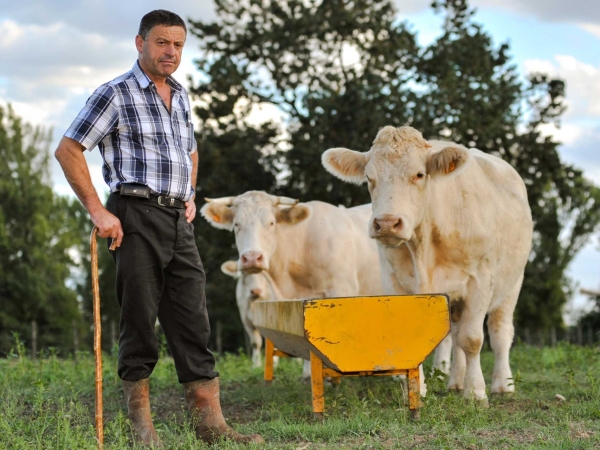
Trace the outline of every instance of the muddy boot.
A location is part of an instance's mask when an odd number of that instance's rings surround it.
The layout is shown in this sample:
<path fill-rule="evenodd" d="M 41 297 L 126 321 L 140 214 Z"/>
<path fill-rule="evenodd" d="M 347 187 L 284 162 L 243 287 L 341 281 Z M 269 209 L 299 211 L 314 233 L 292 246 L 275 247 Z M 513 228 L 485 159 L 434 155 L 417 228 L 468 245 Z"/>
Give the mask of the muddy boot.
<path fill-rule="evenodd" d="M 221 438 L 240 443 L 263 443 L 264 441 L 260 435 L 242 435 L 236 432 L 227 425 L 223 416 L 220 404 L 220 399 L 219 378 L 215 378 L 211 380 L 204 380 L 191 382 L 183 384 L 185 393 L 186 402 L 194 423 L 197 438 L 202 440 L 210 445 Z"/>
<path fill-rule="evenodd" d="M 127 404 L 128 414 L 134 433 L 134 442 L 154 448 L 163 448 L 159 440 L 151 419 L 149 396 L 149 378 L 137 381 L 130 381 L 122 380 L 124 396 Z"/>

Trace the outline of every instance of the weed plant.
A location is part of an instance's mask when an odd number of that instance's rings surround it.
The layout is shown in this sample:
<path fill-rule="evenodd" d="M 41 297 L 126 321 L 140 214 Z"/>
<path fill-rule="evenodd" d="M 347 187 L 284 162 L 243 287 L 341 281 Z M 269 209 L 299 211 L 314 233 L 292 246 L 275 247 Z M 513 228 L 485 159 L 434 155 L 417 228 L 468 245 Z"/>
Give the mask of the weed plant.
<path fill-rule="evenodd" d="M 326 385 L 324 420 L 316 420 L 312 415 L 310 384 L 300 380 L 301 364 L 294 360 L 282 359 L 275 373 L 276 379 L 268 386 L 262 381 L 262 370 L 253 368 L 244 354 L 228 354 L 218 359 L 217 368 L 221 376 L 223 410 L 228 421 L 240 432 L 262 434 L 267 443 L 259 448 L 272 449 L 526 449 L 589 449 L 600 448 L 600 349 L 562 344 L 553 348 L 538 348 L 519 344 L 510 352 L 516 390 L 515 395 L 490 398 L 490 409 L 485 409 L 457 394 L 446 392 L 443 374 L 437 372 L 428 377 L 428 395 L 423 401 L 421 421 L 412 421 L 406 405 L 403 383 L 391 377 L 344 378 L 340 386 Z M 0 449 L 96 449 L 94 423 L 94 358 L 89 353 L 81 352 L 75 356 L 63 357 L 53 348 L 33 360 L 27 357 L 18 338 L 9 357 L 0 361 Z M 209 447 L 196 440 L 190 426 L 172 360 L 166 355 L 160 359 L 151 378 L 151 399 L 155 425 L 166 449 L 200 449 Z M 130 428 L 116 370 L 116 358 L 114 351 L 103 356 L 105 449 L 132 449 Z M 493 366 L 493 353 L 484 350 L 481 360 L 488 387 Z M 213 446 L 220 449 L 255 448 L 221 442 Z M 566 400 L 556 400 L 556 394 L 562 395 Z M 430 372 L 429 359 L 424 367 Z"/>

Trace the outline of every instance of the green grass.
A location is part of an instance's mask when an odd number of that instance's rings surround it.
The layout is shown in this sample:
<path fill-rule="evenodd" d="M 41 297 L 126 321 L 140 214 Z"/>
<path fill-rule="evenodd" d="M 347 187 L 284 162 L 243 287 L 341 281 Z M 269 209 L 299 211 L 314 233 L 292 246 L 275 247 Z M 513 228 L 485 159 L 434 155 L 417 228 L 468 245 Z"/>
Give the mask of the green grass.
<path fill-rule="evenodd" d="M 260 448 L 283 449 L 394 449 L 398 448 L 433 449 L 511 449 L 518 448 L 577 449 L 600 448 L 600 349 L 563 345 L 553 348 L 515 347 L 510 354 L 518 392 L 511 396 L 491 397 L 489 409 L 483 409 L 455 394 L 445 392 L 443 380 L 430 379 L 419 422 L 412 421 L 403 399 L 402 383 L 389 377 L 345 378 L 339 387 L 326 386 L 324 422 L 313 419 L 310 401 L 310 384 L 299 381 L 302 366 L 293 360 L 282 360 L 272 384 L 267 387 L 262 380 L 262 371 L 251 367 L 250 361 L 243 355 L 227 355 L 218 361 L 217 368 L 221 375 L 223 409 L 227 419 L 239 432 L 260 432 L 268 443 Z M 22 348 L 17 346 L 16 355 L 0 361 L 0 449 L 96 449 L 94 423 L 94 361 L 91 355 L 82 352 L 76 359 L 62 359 L 50 353 L 34 361 L 22 356 Z M 155 425 L 167 449 L 209 448 L 196 440 L 190 428 L 172 360 L 165 357 L 160 360 L 151 379 L 151 396 Z M 110 354 L 104 354 L 104 391 L 105 449 L 131 448 L 131 433 L 116 371 L 116 359 Z M 485 350 L 482 354 L 482 366 L 489 385 L 494 355 Z M 248 448 L 220 442 L 215 448 Z M 555 393 L 567 398 L 564 402 L 555 399 Z"/>

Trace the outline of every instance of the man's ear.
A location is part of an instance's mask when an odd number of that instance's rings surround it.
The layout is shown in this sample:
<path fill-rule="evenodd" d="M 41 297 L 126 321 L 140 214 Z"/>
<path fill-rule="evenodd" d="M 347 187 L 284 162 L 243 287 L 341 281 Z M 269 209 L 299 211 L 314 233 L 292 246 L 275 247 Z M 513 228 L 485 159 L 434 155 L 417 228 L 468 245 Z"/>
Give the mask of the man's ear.
<path fill-rule="evenodd" d="M 143 46 L 144 40 L 140 34 L 136 35 L 135 40 L 136 48 L 139 53 L 141 53 L 143 49 Z"/>
<path fill-rule="evenodd" d="M 364 174 L 366 165 L 368 161 L 366 154 L 344 148 L 333 148 L 324 152 L 322 156 L 322 163 L 326 170 L 340 179 L 346 182 L 360 185 L 365 181 Z"/>
<path fill-rule="evenodd" d="M 470 155 L 466 149 L 462 147 L 452 146 L 448 146 L 438 152 L 431 153 L 427 162 L 427 173 L 433 176 L 450 174 L 461 168 L 467 161 Z"/>
<path fill-rule="evenodd" d="M 290 207 L 279 207 L 276 215 L 276 219 L 277 223 L 285 224 L 290 225 L 294 225 L 305 220 L 310 216 L 311 210 L 307 205 L 300 204 Z"/>
<path fill-rule="evenodd" d="M 240 272 L 238 269 L 238 262 L 235 260 L 229 260 L 224 262 L 221 266 L 221 270 L 223 273 L 236 279 L 240 277 Z"/>
<path fill-rule="evenodd" d="M 206 203 L 201 209 L 200 213 L 210 224 L 216 228 L 232 231 L 233 227 L 233 222 L 234 213 L 231 208 L 221 203 L 215 202 Z"/>

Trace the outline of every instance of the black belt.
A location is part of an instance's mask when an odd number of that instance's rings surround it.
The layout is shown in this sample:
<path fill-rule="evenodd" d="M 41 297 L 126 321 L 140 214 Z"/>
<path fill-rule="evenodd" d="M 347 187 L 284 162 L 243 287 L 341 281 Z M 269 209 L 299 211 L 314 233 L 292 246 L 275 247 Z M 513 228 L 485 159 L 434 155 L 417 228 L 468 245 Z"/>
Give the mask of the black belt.
<path fill-rule="evenodd" d="M 149 199 L 149 200 L 158 204 L 158 205 L 173 208 L 185 208 L 185 202 L 181 200 L 163 195 L 156 195 L 151 193 Z"/>
<path fill-rule="evenodd" d="M 178 199 L 164 195 L 158 195 L 151 192 L 149 188 L 146 185 L 122 183 L 119 187 L 119 191 L 117 193 L 125 197 L 131 197 L 135 198 L 146 199 L 161 206 L 173 208 L 185 208 L 185 202 L 179 199 Z"/>

